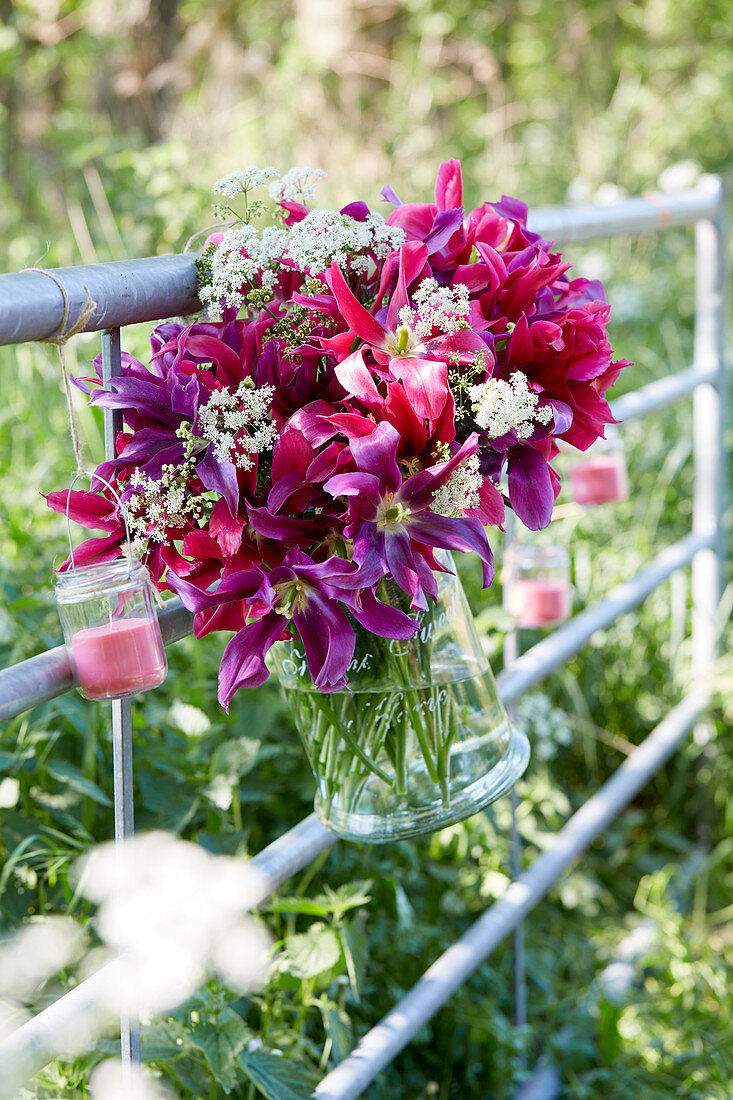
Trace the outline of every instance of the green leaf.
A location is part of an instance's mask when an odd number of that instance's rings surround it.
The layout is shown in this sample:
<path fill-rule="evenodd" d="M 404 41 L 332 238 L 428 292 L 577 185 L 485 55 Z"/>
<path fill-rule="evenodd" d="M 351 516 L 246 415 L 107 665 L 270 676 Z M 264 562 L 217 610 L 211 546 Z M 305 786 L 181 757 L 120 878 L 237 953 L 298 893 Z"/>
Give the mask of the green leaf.
<path fill-rule="evenodd" d="M 225 1009 L 220 1013 L 215 1021 L 200 1023 L 190 1033 L 191 1042 L 202 1051 L 216 1080 L 228 1094 L 237 1084 L 237 1059 L 250 1034 L 242 1019 L 232 1009 Z"/>
<path fill-rule="evenodd" d="M 340 940 L 335 930 L 321 923 L 316 923 L 305 933 L 296 933 L 287 938 L 282 958 L 286 971 L 299 978 L 313 978 L 337 965 L 342 955 Z"/>
<path fill-rule="evenodd" d="M 141 1057 L 143 1062 L 160 1061 L 169 1061 L 190 1052 L 189 1032 L 182 1022 L 172 1018 L 163 1020 L 157 1020 L 144 1027 L 141 1032 Z"/>
<path fill-rule="evenodd" d="M 143 806 L 150 811 L 155 820 L 155 827 L 178 833 L 188 822 L 194 814 L 199 803 L 196 788 L 192 783 L 177 781 L 156 771 L 140 773 L 139 782 Z"/>
<path fill-rule="evenodd" d="M 334 911 L 333 906 L 327 900 L 321 900 L 322 896 L 310 898 L 292 896 L 278 898 L 263 908 L 272 913 L 288 913 L 313 916 L 330 916 Z"/>
<path fill-rule="evenodd" d="M 371 880 L 361 882 L 347 883 L 334 890 L 327 886 L 323 892 L 312 898 L 290 897 L 282 897 L 274 900 L 268 908 L 273 912 L 285 912 L 317 916 L 342 915 L 349 910 L 367 904 L 371 899 L 368 891 L 372 884 Z"/>
<path fill-rule="evenodd" d="M 241 1067 L 245 1074 L 268 1100 L 309 1100 L 320 1078 L 313 1068 L 264 1051 L 249 1052 L 241 1057 Z"/>
<path fill-rule="evenodd" d="M 339 1062 L 346 1058 L 353 1047 L 353 1033 L 349 1016 L 340 1006 L 325 998 L 319 1004 L 326 1033 L 332 1042 L 332 1049 L 335 1061 Z"/>
<path fill-rule="evenodd" d="M 368 945 L 363 930 L 353 925 L 340 928 L 340 937 L 350 984 L 354 996 L 357 1002 L 360 998 L 359 988 L 362 981 L 368 955 Z"/>
<path fill-rule="evenodd" d="M 111 801 L 105 792 L 90 780 L 84 777 L 78 769 L 68 762 L 60 760 L 46 762 L 48 770 L 53 777 L 68 784 L 71 788 L 84 796 L 89 798 L 101 805 L 107 806 L 111 805 Z"/>
<path fill-rule="evenodd" d="M 611 1066 L 620 1052 L 622 1041 L 618 1026 L 622 1011 L 622 1007 L 611 1002 L 605 998 L 601 998 L 598 1003 L 599 1014 L 598 1019 L 598 1046 L 602 1061 L 607 1066 Z"/>
<path fill-rule="evenodd" d="M 176 1060 L 167 1067 L 168 1071 L 184 1089 L 188 1089 L 193 1097 L 208 1097 L 211 1083 L 211 1076 L 204 1063 L 200 1063 L 191 1057 L 184 1057 Z M 119 1041 L 116 1048 L 119 1054 Z"/>

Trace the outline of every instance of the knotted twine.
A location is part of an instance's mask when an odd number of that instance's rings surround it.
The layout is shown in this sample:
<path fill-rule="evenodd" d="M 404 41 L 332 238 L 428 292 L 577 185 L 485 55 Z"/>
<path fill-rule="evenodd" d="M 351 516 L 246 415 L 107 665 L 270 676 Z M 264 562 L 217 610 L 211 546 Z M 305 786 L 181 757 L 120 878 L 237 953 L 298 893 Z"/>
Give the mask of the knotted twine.
<path fill-rule="evenodd" d="M 63 314 L 61 322 L 55 334 L 35 342 L 56 345 L 62 370 L 63 383 L 68 412 L 70 433 L 76 465 L 76 474 L 84 474 L 82 448 L 75 417 L 68 373 L 66 365 L 64 348 L 68 340 L 80 332 L 97 307 L 97 303 L 92 298 L 86 285 L 82 286 L 86 295 L 86 300 L 75 322 L 67 329 L 70 311 L 70 302 L 66 289 L 60 280 L 49 270 L 37 267 L 24 269 L 24 271 L 43 274 L 52 280 L 60 290 L 63 297 Z"/>

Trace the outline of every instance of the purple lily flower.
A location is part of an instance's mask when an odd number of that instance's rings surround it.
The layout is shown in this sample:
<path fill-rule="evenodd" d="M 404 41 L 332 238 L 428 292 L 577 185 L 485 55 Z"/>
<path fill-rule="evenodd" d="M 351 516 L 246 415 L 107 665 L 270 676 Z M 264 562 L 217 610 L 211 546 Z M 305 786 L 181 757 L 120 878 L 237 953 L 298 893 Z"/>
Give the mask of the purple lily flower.
<path fill-rule="evenodd" d="M 199 612 L 237 600 L 244 601 L 253 620 L 238 630 L 224 651 L 219 674 L 219 701 L 227 710 L 232 696 L 240 687 L 257 687 L 268 678 L 264 657 L 274 643 L 287 635 L 291 619 L 302 640 L 309 669 L 315 686 L 325 693 L 346 688 L 348 667 L 353 656 L 356 636 L 345 609 L 369 631 L 392 639 L 405 639 L 413 636 L 420 626 L 408 615 L 379 601 L 371 591 L 356 592 L 342 584 L 355 570 L 354 563 L 335 557 L 318 563 L 299 550 L 291 550 L 285 556 L 282 564 L 267 572 L 258 567 L 241 571 L 224 578 L 214 592 L 206 591 L 179 577 L 169 576 L 170 584 L 190 611 Z"/>
<path fill-rule="evenodd" d="M 448 462 L 428 467 L 404 480 L 396 459 L 401 434 L 390 424 L 382 421 L 370 435 L 351 439 L 350 447 L 357 471 L 337 475 L 326 482 L 324 488 L 334 496 L 348 497 L 355 560 L 358 566 L 356 573 L 343 579 L 342 584 L 361 589 L 371 585 L 388 573 L 411 598 L 413 608 L 428 609 L 427 596 L 437 597 L 437 585 L 433 571 L 441 569 L 430 548 L 476 552 L 483 564 L 484 586 L 488 586 L 493 578 L 493 558 L 482 526 L 477 519 L 469 517 L 445 517 L 429 510 L 435 493 L 446 484 L 453 472 L 478 450 L 478 438 L 474 432 Z"/>

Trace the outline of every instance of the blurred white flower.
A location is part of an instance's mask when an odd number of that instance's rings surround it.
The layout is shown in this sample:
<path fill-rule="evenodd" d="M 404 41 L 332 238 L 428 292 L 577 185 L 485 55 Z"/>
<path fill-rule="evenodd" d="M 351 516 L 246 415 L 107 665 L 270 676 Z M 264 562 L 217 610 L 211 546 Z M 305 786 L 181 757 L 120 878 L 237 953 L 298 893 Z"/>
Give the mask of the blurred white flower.
<path fill-rule="evenodd" d="M 90 1090 L 93 1100 L 169 1100 L 176 1095 L 144 1069 L 138 1072 L 133 1071 L 123 1066 L 121 1062 L 115 1059 L 110 1059 L 103 1062 L 94 1069 L 90 1079 Z"/>
<path fill-rule="evenodd" d="M 12 808 L 17 804 L 19 797 L 19 781 L 14 777 L 7 776 L 0 783 L 0 808 Z"/>
<path fill-rule="evenodd" d="M 657 181 L 659 190 L 666 193 L 676 192 L 682 190 L 693 188 L 698 181 L 702 170 L 699 164 L 695 160 L 687 159 L 668 166 L 660 174 Z"/>
<path fill-rule="evenodd" d="M 170 709 L 169 714 L 170 720 L 187 736 L 193 738 L 201 737 L 210 729 L 211 723 L 207 715 L 197 707 L 179 700 L 175 700 Z"/>
<path fill-rule="evenodd" d="M 109 995 L 108 1008 L 155 1012 L 170 1008 L 194 992 L 212 967 L 224 974 L 221 945 L 236 941 L 236 951 L 246 956 L 246 969 L 234 959 L 230 972 L 239 973 L 247 989 L 266 966 L 267 948 L 264 936 L 246 912 L 262 898 L 260 873 L 235 858 L 211 855 L 201 847 L 160 832 L 138 836 L 121 846 L 103 845 L 83 860 L 80 890 L 99 905 L 96 927 L 107 946 L 120 954 L 121 968 Z"/>
<path fill-rule="evenodd" d="M 594 196 L 594 202 L 600 205 L 608 206 L 616 204 L 624 200 L 627 196 L 627 191 L 622 187 L 614 183 L 608 181 L 601 184 L 597 189 Z"/>
<path fill-rule="evenodd" d="M 31 997 L 42 983 L 77 958 L 84 938 L 81 928 L 71 919 L 63 916 L 53 916 L 32 921 L 0 947 L 0 996 L 10 996 L 23 1000 Z"/>
<path fill-rule="evenodd" d="M 88 976 L 53 1006 L 30 1038 L 21 1029 L 26 1017 L 22 1001 L 30 999 L 43 981 L 77 958 L 84 934 L 72 919 L 57 917 L 34 921 L 0 947 L 0 1098 L 15 1100 L 22 1084 L 41 1063 L 37 1060 L 88 1049 L 102 1030 L 120 1013 L 146 1017 L 172 1008 L 195 992 L 212 971 L 244 993 L 265 981 L 271 946 L 267 933 L 247 912 L 268 893 L 266 881 L 257 870 L 234 858 L 209 854 L 205 849 L 160 832 L 133 837 L 121 845 L 107 844 L 89 853 L 79 863 L 79 891 L 98 904 L 96 927 L 106 947 L 92 950 L 83 961 Z M 166 1095 L 151 1077 L 122 1077 L 119 1065 L 110 1061 L 96 1071 L 92 1087 L 93 1100 L 159 1100 Z"/>
<path fill-rule="evenodd" d="M 213 946 L 212 961 L 214 967 L 227 985 L 243 993 L 249 992 L 261 986 L 267 978 L 272 944 L 270 937 L 264 929 L 253 921 L 247 921 L 234 926 L 222 935 Z"/>
<path fill-rule="evenodd" d="M 217 775 L 205 789 L 205 794 L 218 809 L 224 812 L 228 811 L 232 804 L 234 793 L 234 782 L 231 777 L 223 775 Z"/>
<path fill-rule="evenodd" d="M 522 697 L 516 712 L 515 724 L 531 739 L 534 754 L 538 760 L 547 761 L 555 756 L 559 748 L 569 745 L 572 741 L 573 735 L 568 723 L 566 714 L 560 708 L 553 706 L 548 696 L 541 692 L 533 692 Z"/>

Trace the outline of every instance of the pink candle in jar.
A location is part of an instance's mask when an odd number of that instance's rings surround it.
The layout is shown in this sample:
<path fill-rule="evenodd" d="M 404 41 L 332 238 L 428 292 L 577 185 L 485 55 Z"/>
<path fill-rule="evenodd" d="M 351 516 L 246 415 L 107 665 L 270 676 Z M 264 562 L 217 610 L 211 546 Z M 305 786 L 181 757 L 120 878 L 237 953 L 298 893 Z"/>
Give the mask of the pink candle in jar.
<path fill-rule="evenodd" d="M 537 578 L 512 580 L 509 584 L 507 606 L 509 613 L 518 619 L 518 626 L 522 628 L 535 628 L 567 619 L 570 613 L 570 591 L 568 582 L 562 578 Z"/>
<path fill-rule="evenodd" d="M 628 491 L 625 460 L 622 454 L 611 454 L 594 456 L 571 467 L 569 473 L 573 497 L 576 502 L 582 505 L 594 505 L 627 499 Z"/>
<path fill-rule="evenodd" d="M 88 697 L 96 699 L 111 699 L 158 686 L 165 678 L 167 667 L 155 619 L 131 617 L 110 622 L 101 626 L 84 628 L 74 634 L 71 641 L 72 655 L 81 689 Z"/>

